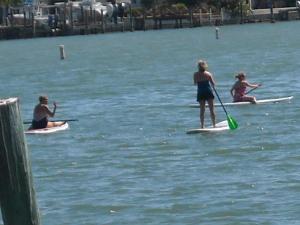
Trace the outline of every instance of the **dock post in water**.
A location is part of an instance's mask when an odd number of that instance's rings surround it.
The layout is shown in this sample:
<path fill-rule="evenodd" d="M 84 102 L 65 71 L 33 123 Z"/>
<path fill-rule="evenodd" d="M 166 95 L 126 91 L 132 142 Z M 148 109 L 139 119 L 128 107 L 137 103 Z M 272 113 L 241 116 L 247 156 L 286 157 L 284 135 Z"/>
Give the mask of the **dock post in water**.
<path fill-rule="evenodd" d="M 65 59 L 66 56 L 64 48 L 64 45 L 59 45 L 60 52 L 60 56 L 61 60 Z"/>
<path fill-rule="evenodd" d="M 102 8 L 101 10 L 101 32 L 104 33 L 105 33 L 105 28 L 104 17 L 104 13 Z"/>
<path fill-rule="evenodd" d="M 40 219 L 36 201 L 30 162 L 24 133 L 23 124 L 20 114 L 19 102 L 17 98 L 8 98 L 10 99 L 0 100 L 0 163 L 1 167 L 0 172 L 0 193 L 1 211 L 4 225 L 40 225 Z"/>
<path fill-rule="evenodd" d="M 202 26 L 202 9 L 199 9 L 199 26 Z"/>
<path fill-rule="evenodd" d="M 212 9 L 210 7 L 209 12 L 209 22 L 211 26 L 212 24 Z"/>
<path fill-rule="evenodd" d="M 271 23 L 275 23 L 274 15 L 273 6 L 274 8 L 273 4 L 273 0 L 270 0 L 270 19 Z"/>
<path fill-rule="evenodd" d="M 130 31 L 133 32 L 134 30 L 134 23 L 133 18 L 132 7 L 130 3 L 129 7 L 130 21 Z"/>
<path fill-rule="evenodd" d="M 146 13 L 144 9 L 143 12 L 143 30 L 146 31 Z"/>
<path fill-rule="evenodd" d="M 219 39 L 219 28 L 217 26 L 215 29 L 216 35 L 216 39 Z"/>

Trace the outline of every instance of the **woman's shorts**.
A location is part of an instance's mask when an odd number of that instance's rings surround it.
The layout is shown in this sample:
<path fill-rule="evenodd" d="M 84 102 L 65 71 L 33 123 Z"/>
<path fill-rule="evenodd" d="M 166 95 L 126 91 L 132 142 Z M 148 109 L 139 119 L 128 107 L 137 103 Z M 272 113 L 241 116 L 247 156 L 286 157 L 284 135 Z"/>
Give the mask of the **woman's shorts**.
<path fill-rule="evenodd" d="M 206 93 L 198 93 L 197 96 L 197 101 L 200 102 L 202 100 L 207 100 L 214 99 L 214 97 L 213 93 L 209 92 L 204 92 Z"/>

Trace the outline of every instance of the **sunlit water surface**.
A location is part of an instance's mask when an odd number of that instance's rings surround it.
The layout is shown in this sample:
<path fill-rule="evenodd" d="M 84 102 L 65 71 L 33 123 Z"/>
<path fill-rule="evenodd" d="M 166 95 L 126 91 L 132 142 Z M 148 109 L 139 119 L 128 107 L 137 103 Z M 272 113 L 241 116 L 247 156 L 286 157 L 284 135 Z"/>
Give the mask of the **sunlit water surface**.
<path fill-rule="evenodd" d="M 220 27 L 220 39 L 215 39 L 215 28 L 211 27 L 97 35 L 5 41 L 0 42 L 1 81 L 0 98 L 19 96 L 23 120 L 30 120 L 39 95 L 47 94 L 51 102 L 55 100 L 58 104 L 56 118 L 78 119 L 78 122 L 70 122 L 70 130 L 48 135 L 26 136 L 31 161 L 37 200 L 43 225 L 149 225 L 168 224 L 172 225 L 271 224 L 300 224 L 300 145 L 299 125 L 300 21 L 283 23 L 239 25 Z M 187 106 L 196 102 L 196 88 L 193 84 L 192 76 L 199 58 L 206 59 L 217 83 L 216 87 L 223 102 L 231 102 L 229 90 L 234 81 L 234 75 L 241 70 L 247 72 L 249 82 L 260 82 L 264 86 L 252 92 L 258 99 L 294 96 L 293 101 L 266 105 L 253 105 L 227 108 L 228 113 L 240 124 L 238 130 L 212 134 L 186 135 L 187 129 L 199 127 L 199 110 Z M 59 60 L 59 44 L 64 44 L 67 58 Z M 217 120 L 222 121 L 227 117 L 221 108 L 216 108 Z M 206 122 L 210 126 L 209 115 L 207 111 Z"/>

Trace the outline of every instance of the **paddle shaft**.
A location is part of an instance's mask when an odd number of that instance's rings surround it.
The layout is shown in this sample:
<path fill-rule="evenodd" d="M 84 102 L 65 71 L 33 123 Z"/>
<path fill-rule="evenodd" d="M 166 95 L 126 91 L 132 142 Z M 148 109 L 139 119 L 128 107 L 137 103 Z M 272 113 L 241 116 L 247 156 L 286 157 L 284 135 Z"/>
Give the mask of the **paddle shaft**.
<path fill-rule="evenodd" d="M 228 116 L 228 114 L 218 94 L 218 93 L 215 88 L 214 85 L 210 85 L 213 87 L 214 92 L 215 92 L 220 103 L 223 109 L 226 114 L 227 118 Z"/>
<path fill-rule="evenodd" d="M 253 88 L 244 94 L 246 95 L 253 91 L 254 90 L 258 88 L 259 87 L 254 87 L 256 88 Z"/>
<path fill-rule="evenodd" d="M 48 122 L 59 122 L 64 121 L 65 122 L 74 121 L 78 121 L 78 119 L 63 119 L 59 120 L 52 120 Z M 31 121 L 27 121 L 23 122 L 23 124 L 30 124 L 33 122 Z"/>

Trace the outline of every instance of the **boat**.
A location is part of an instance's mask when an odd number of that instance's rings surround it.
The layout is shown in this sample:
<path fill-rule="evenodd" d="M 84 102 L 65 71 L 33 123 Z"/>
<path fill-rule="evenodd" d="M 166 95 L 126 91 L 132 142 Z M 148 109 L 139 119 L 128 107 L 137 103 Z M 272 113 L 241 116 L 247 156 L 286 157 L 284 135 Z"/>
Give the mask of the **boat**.
<path fill-rule="evenodd" d="M 47 134 L 56 132 L 65 130 L 69 128 L 69 126 L 67 122 L 61 125 L 62 126 L 57 126 L 49 128 L 37 129 L 29 129 L 25 131 L 25 134 Z"/>
<path fill-rule="evenodd" d="M 114 11 L 114 7 L 111 3 L 107 2 L 108 3 L 102 3 L 101 1 L 93 0 L 83 0 L 81 1 L 73 1 L 69 4 L 72 4 L 73 12 L 73 21 L 84 21 L 83 12 L 90 14 L 91 14 L 92 9 L 95 13 L 95 16 L 97 20 L 101 20 L 103 15 L 103 19 L 109 20 L 112 18 Z"/>
<path fill-rule="evenodd" d="M 187 134 L 204 133 L 212 133 L 226 131 L 230 129 L 228 125 L 228 121 L 226 120 L 223 121 L 216 124 L 216 127 L 212 127 L 212 126 L 205 128 L 199 128 L 191 129 L 187 130 Z"/>
<path fill-rule="evenodd" d="M 292 97 L 294 96 L 290 96 L 286 97 L 276 98 L 270 99 L 266 99 L 258 100 L 257 99 L 256 104 L 261 104 L 276 103 L 284 101 L 289 101 L 294 98 Z M 223 103 L 224 106 L 234 106 L 247 105 L 254 104 L 250 102 L 230 102 L 228 103 Z M 199 108 L 199 104 L 190 104 L 189 106 L 193 108 Z M 223 106 L 220 103 L 215 103 L 215 107 L 218 107 Z"/>

